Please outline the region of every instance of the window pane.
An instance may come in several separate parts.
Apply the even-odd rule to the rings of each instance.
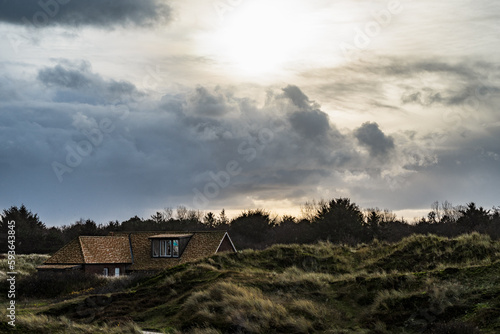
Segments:
[[[152,254],[153,252],[153,257],[158,257],[159,255],[159,240],[153,240],[153,244],[152,242],[153,247]]]
[[[161,257],[165,257],[166,255],[166,240],[160,240],[160,255]]]
[[[167,240],[166,244],[167,248],[167,253],[166,251],[167,257],[171,257],[172,255],[172,240]]]
[[[115,276],[120,276],[120,268],[115,268]]]
[[[173,257],[179,257],[179,244],[178,240],[173,240]]]
[[[108,276],[108,268],[104,268],[103,273],[104,276]]]

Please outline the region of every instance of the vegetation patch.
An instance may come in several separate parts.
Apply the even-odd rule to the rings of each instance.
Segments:
[[[48,285],[46,292],[38,297],[25,298],[21,316],[26,316],[19,328],[36,328],[37,323],[55,329],[51,332],[80,333],[120,330],[129,331],[139,327],[167,333],[412,333],[498,333],[500,328],[500,272],[499,243],[486,236],[475,233],[450,239],[431,235],[416,235],[395,243],[379,242],[350,246],[322,242],[312,245],[275,245],[263,251],[248,250],[233,254],[220,254],[192,263],[188,263],[154,274],[135,275],[118,280],[90,281],[58,282],[60,290],[55,299],[47,299],[53,289]],[[35,276],[25,276],[26,282],[44,282]]]

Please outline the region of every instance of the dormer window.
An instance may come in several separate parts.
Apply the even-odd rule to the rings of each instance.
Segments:
[[[174,239],[173,241],[172,239],[173,246],[172,251],[173,249],[172,256],[175,257],[179,257],[179,241],[178,239]]]
[[[153,257],[178,257],[179,253],[178,249],[179,241],[178,239],[152,239],[152,253]]]
[[[180,257],[190,238],[193,234],[166,234],[162,235],[157,235],[150,237],[151,241],[151,253],[153,258],[176,258]]]

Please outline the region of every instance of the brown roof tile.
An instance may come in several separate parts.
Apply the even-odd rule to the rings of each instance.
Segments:
[[[132,259],[128,237],[124,236],[80,236],[69,243],[44,262],[46,264],[82,264],[111,263],[132,263]]]
[[[129,238],[125,236],[80,236],[80,242],[84,258],[86,264],[111,263],[132,263],[132,258],[130,250]]]
[[[84,259],[80,243],[79,238],[76,238],[64,246],[51,257],[44,262],[46,264],[80,264],[84,263]]]

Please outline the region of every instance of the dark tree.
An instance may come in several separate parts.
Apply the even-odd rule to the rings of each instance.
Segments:
[[[217,224],[217,220],[213,212],[209,212],[205,215],[204,220],[204,224],[209,227],[215,227]]]
[[[225,213],[225,209],[224,208],[221,211],[220,215],[219,213],[219,224],[222,225],[227,225],[229,224],[229,220],[226,215]]]
[[[482,207],[477,208],[474,202],[470,202],[472,203],[468,203],[465,209],[460,210],[461,216],[457,221],[457,223],[471,229],[473,229],[479,226],[489,224],[490,220],[489,210],[486,210]]]
[[[244,211],[241,215],[233,220],[230,225],[229,231],[233,239],[241,246],[252,248],[262,248],[268,246],[273,242],[274,236],[273,229],[275,222],[275,220],[271,218],[269,213],[260,209]]]
[[[371,233],[364,222],[363,215],[357,205],[353,203],[352,204],[348,198],[341,198],[335,199],[321,205],[314,219],[314,221],[318,230],[322,235],[322,239],[327,239],[336,242],[352,242],[367,241],[371,239]]]
[[[156,224],[160,224],[164,219],[163,214],[160,212],[156,212],[156,214],[152,215],[151,214],[151,218]]]
[[[44,243],[44,239],[46,230],[45,224],[41,222],[37,214],[34,214],[23,205],[21,207],[13,206],[8,209],[4,209],[1,215],[0,228],[1,233],[0,250],[2,252],[7,252],[7,243],[8,221],[15,221],[16,241],[16,253],[32,253],[40,250],[40,246]]]
[[[382,237],[382,226],[385,225],[383,221],[383,217],[380,212],[380,211],[375,209],[371,209],[368,213],[366,219],[367,228],[368,228],[373,236],[373,237],[378,238]]]

